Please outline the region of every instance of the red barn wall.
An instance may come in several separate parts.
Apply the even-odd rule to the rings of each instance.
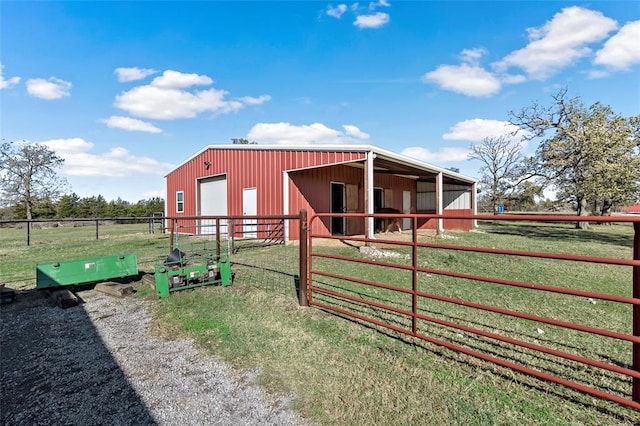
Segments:
[[[257,215],[284,215],[283,171],[289,171],[288,193],[288,213],[295,215],[302,209],[306,209],[310,218],[317,212],[330,212],[330,182],[358,185],[358,212],[365,212],[363,184],[365,169],[341,164],[351,162],[364,162],[367,153],[344,151],[314,151],[254,149],[226,149],[208,148],[166,176],[167,200],[167,216],[174,217],[199,215],[197,187],[199,179],[226,174],[227,184],[227,215],[242,215],[242,189],[247,188],[257,188]],[[393,207],[402,210],[403,191],[411,191],[411,201],[412,213],[416,208],[417,193],[416,180],[390,174],[375,174],[373,186],[393,191]],[[444,221],[444,229],[471,229],[471,221],[451,218]],[[184,191],[184,213],[176,213],[176,191]],[[289,235],[292,240],[298,239],[298,229],[296,224],[290,227]],[[329,234],[329,220],[325,219],[322,229],[313,231]],[[422,228],[435,228],[435,220],[420,224]],[[360,222],[358,233],[364,233],[364,221]],[[446,210],[445,214],[455,215],[456,211]],[[470,214],[471,210],[462,210],[461,213]]]

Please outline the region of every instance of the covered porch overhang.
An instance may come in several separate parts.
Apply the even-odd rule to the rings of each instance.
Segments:
[[[363,169],[363,178],[365,194],[365,213],[374,214],[374,175],[390,174],[419,181],[435,183],[436,206],[435,214],[442,215],[444,211],[443,202],[443,188],[445,184],[452,184],[468,186],[470,191],[473,214],[477,214],[476,197],[476,181],[452,171],[410,161],[399,159],[395,156],[391,157],[383,155],[374,151],[368,151],[366,160],[349,163],[349,165]],[[365,225],[365,233],[368,238],[374,238],[374,223],[373,218],[369,218]],[[443,221],[440,217],[437,221],[436,232],[443,233]]]

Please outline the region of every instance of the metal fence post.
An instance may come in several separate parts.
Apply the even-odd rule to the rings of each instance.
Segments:
[[[298,299],[300,306],[309,306],[308,297],[308,239],[308,234],[307,211],[303,209],[300,211],[299,222],[299,248],[300,246],[299,255],[299,276]]]
[[[97,218],[95,221],[96,239],[97,241],[99,238],[99,221]]]
[[[30,228],[31,222],[29,221],[27,221],[27,244],[29,247],[30,243]]]
[[[221,250],[220,247],[221,242],[220,237],[220,218],[216,218],[216,223],[215,227],[216,231],[215,230],[216,236],[216,259],[220,259]]]
[[[634,232],[633,255],[633,259],[640,262],[640,222],[634,222]],[[640,266],[633,266],[632,280],[633,286],[633,298],[640,298]],[[633,336],[640,336],[640,305],[634,303],[633,308]],[[633,370],[640,372],[640,343],[634,342],[633,345]],[[640,378],[633,377],[632,398],[634,402],[640,402]]]
[[[414,337],[418,331],[418,322],[417,318],[418,312],[418,298],[417,294],[418,290],[418,247],[417,220],[415,216],[413,217],[412,236],[412,309],[412,330]]]

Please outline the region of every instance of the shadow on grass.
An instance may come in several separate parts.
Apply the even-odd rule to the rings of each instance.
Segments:
[[[67,309],[60,309],[45,293],[35,290],[19,292],[16,302],[2,307],[0,314],[1,349],[0,368],[1,395],[0,402],[0,424],[86,424],[153,425],[157,424],[145,404],[132,386],[101,338],[83,304]]]
[[[611,225],[595,224],[591,224],[591,230],[583,230],[572,228],[572,225],[568,223],[560,224],[545,224],[541,226],[533,224],[491,222],[488,232],[493,234],[504,235],[522,236],[543,241],[546,243],[559,241],[566,242],[593,242],[614,245],[624,247],[631,247],[633,238],[631,235],[626,235],[619,233],[602,232]]]

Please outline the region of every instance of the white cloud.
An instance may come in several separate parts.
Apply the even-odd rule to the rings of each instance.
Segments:
[[[196,85],[210,85],[214,82],[211,78],[205,75],[200,75],[193,73],[183,73],[171,70],[165,70],[162,76],[154,78],[150,85],[161,88],[176,88],[174,89],[183,88],[187,88]]]
[[[506,121],[500,121],[496,120],[476,118],[459,122],[452,126],[449,133],[445,134],[441,137],[445,140],[455,140],[477,142],[482,141],[484,138],[506,136],[517,141],[521,140],[524,133],[523,131],[518,132],[516,136],[512,134],[520,129],[516,126]]]
[[[353,24],[354,25],[360,28],[379,28],[383,26],[389,22],[390,18],[389,14],[381,12],[377,12],[377,13],[369,15],[363,15],[357,16]]]
[[[501,83],[502,82],[506,84],[517,84],[522,83],[527,81],[526,76],[519,74],[514,75],[512,74],[504,74],[500,76]]]
[[[610,75],[610,72],[602,70],[590,70],[587,74],[587,78],[590,79],[597,79],[606,77]]]
[[[425,74],[423,77],[423,81],[436,83],[443,89],[452,91],[466,95],[478,97],[490,96],[498,92],[501,88],[501,84],[498,78],[483,68],[479,66],[464,63],[458,66],[454,65],[441,65],[435,70]]]
[[[145,118],[169,120],[183,118],[192,118],[203,112],[208,112],[215,114],[235,112],[249,105],[259,105],[271,99],[267,94],[259,97],[243,97],[230,100],[226,99],[228,92],[213,88],[202,90],[185,90],[193,86],[211,85],[214,81],[207,75],[189,74],[168,70],[161,76],[155,78],[150,84],[139,86],[116,96],[115,106],[133,115]]]
[[[301,125],[299,126],[284,122],[278,123],[257,123],[250,130],[247,135],[247,139],[267,144],[298,145],[321,144],[344,144],[357,143],[369,138],[368,134],[361,131],[358,127],[351,125],[343,125],[344,132],[330,128],[320,123],[314,123],[310,125]]]
[[[153,69],[149,69],[133,67],[120,67],[115,69],[115,73],[117,74],[119,82],[127,82],[139,80],[143,79],[148,76],[156,73],[157,71]]]
[[[377,0],[379,1],[371,2],[369,4],[369,10],[374,10],[378,7],[390,7],[390,5],[387,0]]]
[[[470,150],[467,148],[449,147],[445,147],[436,152],[420,147],[411,147],[403,150],[401,154],[430,164],[439,163],[463,161],[467,160]]]
[[[594,61],[595,64],[604,65],[610,68],[620,70],[628,70],[632,64],[640,63],[640,20],[628,23],[621,28],[619,32],[610,38],[604,45],[602,49],[597,52]]]
[[[510,53],[500,61],[493,64],[497,71],[505,71],[511,66],[523,69],[531,79],[544,80],[564,68],[573,64],[579,59],[591,54],[591,49],[586,45],[602,40],[607,37],[609,33],[617,28],[616,21],[606,17],[600,12],[574,6],[565,8],[540,28],[532,28],[528,29],[530,43],[525,47]]]
[[[119,128],[124,130],[133,131],[139,131],[153,133],[161,133],[162,130],[150,123],[140,120],[128,117],[120,116],[112,116],[107,119],[99,120],[105,123],[108,127],[115,128]]]
[[[242,103],[248,105],[259,105],[270,100],[271,96],[267,95],[263,95],[258,97],[253,97],[247,96],[239,98],[237,99]]]
[[[26,84],[28,93],[33,96],[38,98],[50,100],[57,99],[70,95],[71,83],[54,77],[51,77],[47,80],[39,78],[26,80]]]
[[[94,144],[81,138],[69,138],[67,139],[56,139],[40,142],[54,151],[65,160],[63,167],[63,174],[67,176],[108,179],[129,177],[135,175],[145,175],[162,176],[173,167],[171,164],[159,162],[151,158],[133,155],[126,149],[122,147],[115,147],[104,153],[93,153]]]
[[[352,136],[358,139],[366,140],[370,138],[370,135],[364,132],[363,132],[357,127],[353,125],[344,125],[342,126],[348,136]]]
[[[483,48],[473,48],[471,49],[463,49],[460,54],[461,61],[470,64],[477,65],[482,56],[484,56],[487,52],[487,50]]]
[[[334,7],[333,8],[330,4],[327,8],[326,14],[330,16],[338,19],[347,11],[347,7],[346,4],[339,4],[338,6]]]
[[[10,88],[15,85],[19,83],[20,79],[20,77],[12,77],[6,80],[4,79],[3,72],[4,65],[0,62],[0,89],[5,89]]]

